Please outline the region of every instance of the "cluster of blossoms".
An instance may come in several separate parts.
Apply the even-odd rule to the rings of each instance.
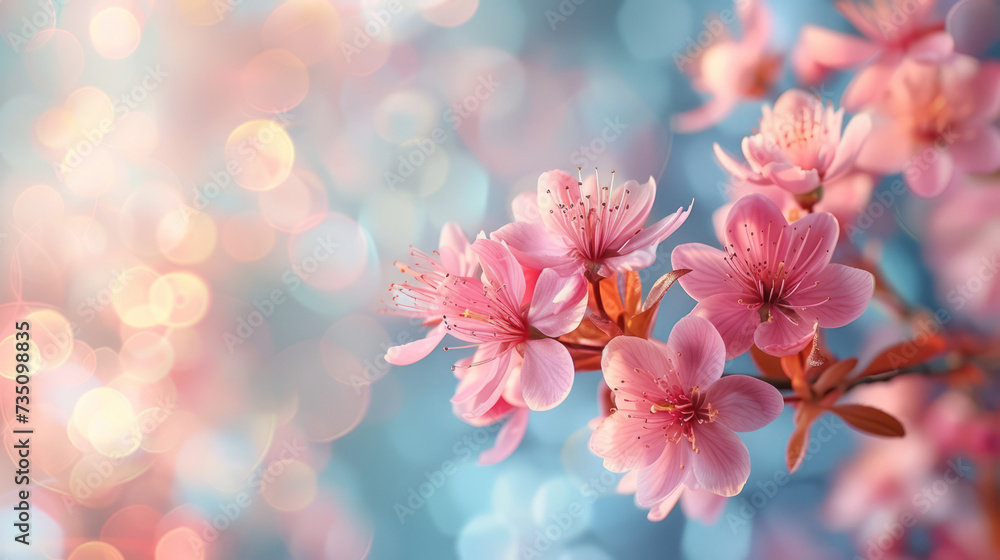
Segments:
[[[926,314],[912,307],[885,282],[867,248],[856,246],[850,230],[882,177],[899,172],[914,195],[932,198],[971,176],[1000,171],[1000,65],[958,51],[932,1],[877,0],[873,5],[840,1],[836,6],[864,37],[809,26],[803,29],[791,61],[804,88],[819,82],[834,70],[857,70],[838,107],[803,89],[770,90],[780,76],[781,60],[769,47],[771,18],[762,2],[737,0],[743,38],[725,36],[680,66],[710,101],[674,119],[678,131],[697,131],[719,122],[737,101],[777,95],[773,105],[764,105],[757,130],[743,139],[740,158],[715,145],[715,156],[732,178],[731,201],[715,213],[718,244],[687,243],[672,249],[671,269],[644,294],[638,272],[654,263],[658,247],[691,216],[692,206],[652,221],[656,184],[602,182],[596,174],[585,178],[556,170],[541,174],[536,192],[520,194],[513,202],[514,222],[470,241],[455,225],[445,226],[438,249],[431,254],[413,250],[414,262],[398,266],[413,278],[390,287],[396,312],[422,319],[430,330],[426,338],[389,350],[386,360],[400,366],[423,359],[448,336],[463,343],[443,349],[475,348],[452,367],[459,381],[452,401],[457,417],[476,426],[505,422],[494,446],[479,457],[482,464],[498,463],[515,451],[525,434],[530,412],[553,409],[566,399],[577,373],[601,369],[604,380],[590,446],[609,470],[625,474],[618,489],[632,493],[653,520],[663,519],[679,500],[686,513],[707,522],[718,518],[726,499],[740,493],[750,474],[750,456],[736,432],[756,431],[775,420],[787,404],[794,409],[795,428],[787,444],[786,463],[792,473],[802,464],[815,420],[828,411],[867,435],[901,438],[916,426],[905,413],[859,404],[855,396],[874,384],[916,372],[939,375],[955,383],[981,382],[983,341],[944,334],[917,328]],[[864,358],[838,359],[825,343],[824,331],[852,324],[875,297],[895,316],[897,337]],[[674,324],[665,343],[651,335],[664,293],[676,282],[694,302],[692,312]],[[760,375],[724,374],[725,362],[749,352]],[[999,446],[975,448],[996,461]],[[944,369],[930,369],[943,353],[950,357]],[[904,9],[905,21],[884,29]],[[845,125],[845,109],[856,113]]]

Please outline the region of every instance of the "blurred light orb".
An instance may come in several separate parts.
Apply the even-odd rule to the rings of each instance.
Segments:
[[[273,249],[275,242],[274,230],[268,222],[257,213],[246,213],[230,217],[223,223],[221,233],[223,249],[234,259],[243,262],[251,262],[259,260],[268,254]],[[282,187],[267,192],[274,193]]]
[[[24,60],[28,75],[34,85],[44,92],[60,95],[65,93],[77,84],[84,71],[85,61],[83,49],[76,37],[65,30],[53,29],[38,32],[24,48]],[[2,3],[2,5],[17,5],[22,3],[16,2]]]
[[[206,544],[201,537],[192,529],[188,527],[178,527],[164,534],[157,543],[155,550],[154,560],[204,560]]]
[[[257,55],[244,67],[242,75],[243,91],[250,105],[259,110],[268,113],[279,113],[290,110],[302,102],[308,93],[310,80],[306,65],[293,54],[285,49],[276,48],[267,50]]]
[[[95,49],[101,56],[113,60],[120,60],[132,54],[140,43],[142,30],[140,24],[131,12],[121,7],[112,6],[97,13],[90,22],[89,30],[91,41]]]
[[[348,287],[363,274],[367,265],[368,257],[368,236],[361,226],[348,216],[331,212],[320,222],[310,229],[295,234],[289,239],[288,254],[291,264],[290,272],[302,281],[321,290],[334,291]]]
[[[0,32],[8,45],[16,53],[21,52],[27,44],[42,34],[55,28],[57,11],[51,0],[42,0],[38,2],[0,2]]]
[[[100,541],[91,541],[82,544],[75,548],[69,555],[67,560],[126,560],[119,550],[110,544]]]
[[[156,233],[159,250],[167,259],[174,263],[188,265],[203,262],[214,252],[217,242],[217,228],[210,214],[205,212],[194,211],[179,205],[162,216]]]
[[[166,274],[155,280],[150,288],[150,304],[154,315],[160,324],[178,328],[189,327],[199,322],[206,314],[210,301],[209,289],[205,282],[199,277],[187,272],[175,272]]]
[[[123,374],[134,379],[144,382],[154,382],[162,378],[170,372],[174,362],[174,349],[168,340],[158,334],[147,331],[140,331],[131,336],[123,343],[119,356],[123,369]]]
[[[690,4],[681,0],[626,0],[618,10],[617,21],[619,36],[631,54],[637,58],[644,60],[669,58],[676,52],[681,52],[686,40],[695,32]]]
[[[195,222],[196,213],[187,210],[177,192],[165,185],[149,184],[131,189],[131,193],[121,205],[118,217],[118,233],[122,241],[128,248],[141,254],[151,256],[163,254],[182,244],[187,231]]]
[[[156,510],[146,504],[136,504],[122,508],[108,517],[101,529],[100,536],[101,540],[116,547],[125,555],[127,560],[140,559],[148,559],[152,554],[156,541],[157,529],[162,517]]]
[[[272,120],[259,119],[246,122],[234,129],[227,139],[225,147],[227,166],[238,184],[249,190],[258,191],[266,191],[275,188],[287,179],[291,172],[295,157],[294,146],[290,137],[280,124]]]
[[[318,485],[316,473],[309,465],[297,460],[284,460],[278,459],[267,470],[261,483],[260,491],[265,501],[276,510],[288,512],[301,510],[313,502],[316,497]],[[281,465],[280,473],[268,477],[272,472],[272,468],[277,464]]]
[[[129,436],[134,420],[133,407],[127,397],[117,390],[107,387],[100,387],[91,390],[82,395],[74,407],[71,419],[74,426],[97,451],[107,456],[112,456],[111,452],[121,451],[124,456],[135,449],[128,449],[134,442],[136,449],[139,442]]]
[[[159,320],[150,303],[150,291],[154,282],[161,276],[148,267],[140,265],[129,269],[122,275],[127,278],[131,278],[127,283],[123,281],[121,291],[112,295],[112,306],[122,322],[131,327],[142,329],[152,327],[159,324]]]
[[[479,0],[423,0],[418,3],[421,14],[429,22],[440,27],[456,27],[463,24],[473,17],[479,6]]]
[[[61,194],[49,185],[39,184],[28,188],[21,193],[14,202],[13,211],[13,222],[20,230],[29,231],[37,224],[45,222],[52,222],[57,223],[62,220],[65,208],[65,203]]]
[[[425,216],[422,207],[414,196],[404,191],[397,191],[386,197],[382,190],[374,192],[367,197],[359,214],[359,221],[366,230],[371,233],[379,246],[388,247],[398,246],[398,239],[418,239],[425,223]]]
[[[387,6],[378,11],[366,9],[363,5],[342,7],[340,22],[340,32],[341,40],[330,59],[335,69],[345,74],[353,76],[368,76],[373,74],[385,65],[392,53],[393,37],[393,21],[402,17],[401,10],[390,11]]]
[[[108,245],[108,238],[107,231],[103,223],[88,215],[79,215],[67,218],[65,222],[66,227],[76,238],[81,248],[91,255],[100,255],[104,253]]]
[[[62,365],[71,355],[74,343],[73,327],[66,317],[57,311],[46,309],[30,313],[23,319],[30,324],[31,337],[36,355],[41,358],[44,370],[52,370]],[[36,367],[32,369],[36,372],[40,369]]]
[[[118,170],[112,152],[107,146],[102,144],[94,147],[92,154],[85,158],[78,160],[72,157],[74,152],[68,152],[67,156],[61,163],[59,170],[63,184],[72,192],[80,198],[97,198],[109,192],[118,178]]]
[[[176,7],[182,16],[190,23],[194,25],[205,26],[213,25],[223,20],[227,15],[233,11],[239,0],[178,0]]]
[[[307,229],[322,219],[328,208],[328,194],[322,182],[313,174],[305,169],[297,168],[286,180],[273,189],[260,193],[258,201],[261,216],[275,229],[286,232],[296,232]]]
[[[580,489],[566,478],[557,478],[546,481],[539,489],[532,501],[532,517],[536,527],[540,529],[544,535],[552,540],[570,539],[586,531],[590,522],[592,498],[583,496]],[[558,538],[553,538],[554,533],[558,533]]]
[[[481,515],[474,518],[462,528],[456,543],[458,555],[461,560],[508,560],[517,556],[517,535],[515,529],[506,521],[494,515]]]
[[[392,143],[400,143],[406,140],[418,137],[430,136],[432,130],[440,119],[440,111],[433,99],[424,91],[413,89],[391,92],[375,107],[373,117],[376,130],[381,138]]]
[[[115,128],[108,138],[108,144],[126,159],[133,162],[141,162],[150,156],[158,143],[159,135],[157,123],[154,117],[144,112],[136,110],[115,121]]]
[[[340,41],[340,24],[339,17],[334,7],[327,0],[286,0],[269,15],[263,26],[262,38],[265,45],[272,48],[284,48],[292,53],[307,65],[315,64],[325,59],[333,53]]]

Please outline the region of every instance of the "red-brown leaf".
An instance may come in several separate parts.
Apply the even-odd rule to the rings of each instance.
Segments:
[[[853,371],[857,364],[857,358],[850,358],[830,365],[820,374],[818,378],[813,384],[813,389],[818,395],[822,395],[838,385]]]
[[[832,411],[857,430],[873,435],[887,437],[903,437],[905,433],[905,428],[895,417],[878,409],[864,405],[856,404],[845,404],[832,407]]]
[[[679,269],[667,273],[658,279],[653,285],[642,306],[642,311],[646,311],[658,305],[667,291],[677,279],[692,271],[689,269]]]
[[[786,450],[786,465],[790,474],[795,472],[801,465],[807,453],[810,433],[812,425],[819,416],[823,413],[824,409],[804,401],[795,412],[795,429],[789,439]]]
[[[930,335],[892,346],[881,353],[858,375],[858,379],[900,369],[925,362],[947,349],[946,339],[938,335]]]

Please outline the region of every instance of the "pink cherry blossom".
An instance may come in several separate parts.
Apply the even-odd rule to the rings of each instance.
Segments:
[[[835,110],[816,96],[802,90],[792,89],[782,94],[773,107],[763,106],[759,133],[742,139],[742,151],[748,165],[736,161],[715,143],[714,149],[720,162],[734,178],[760,185],[776,185],[794,194],[805,194],[850,172],[857,156],[870,131],[872,121],[865,115],[856,116],[848,124],[842,136],[841,132],[844,110]]]
[[[433,327],[424,338],[389,349],[385,357],[387,362],[394,365],[409,365],[426,357],[443,339],[447,331],[441,317],[438,305],[438,287],[451,276],[472,277],[478,268],[478,259],[471,249],[471,245],[457,224],[449,223],[444,226],[440,235],[439,249],[433,256],[411,248],[411,255],[417,260],[412,266],[398,262],[394,263],[401,271],[412,276],[416,283],[393,283],[390,287],[395,314],[416,318],[424,319],[423,325]]]
[[[491,408],[481,415],[474,416],[469,408],[469,401],[454,404],[454,413],[461,419],[472,426],[481,427],[489,426],[504,421],[503,426],[499,429],[493,446],[480,453],[478,463],[485,466],[498,463],[509,457],[520,444],[526,432],[530,411],[522,396],[523,392],[520,383],[520,376],[523,360],[517,353],[511,356],[510,372],[501,396]],[[461,381],[456,392],[462,392],[468,384],[475,382],[489,368],[489,364],[477,363],[477,356],[461,359],[456,365],[455,372]]]
[[[722,496],[738,495],[750,474],[749,452],[734,431],[752,431],[767,425],[779,415],[783,407],[782,397],[776,389],[761,380],[745,376],[722,377],[726,351],[722,339],[708,320],[695,316],[687,316],[676,323],[666,344],[625,336],[614,338],[605,349],[601,364],[605,380],[615,393],[616,410],[596,428],[591,440],[591,449],[604,459],[605,467],[618,473],[638,469],[636,497],[640,507],[652,507],[665,500],[690,474],[700,487]]]
[[[693,270],[678,280],[687,293],[699,302],[693,312],[710,320],[725,341],[727,360],[742,354],[755,344],[763,351],[778,357],[801,351],[813,338],[815,325],[826,328],[844,326],[859,317],[867,307],[874,290],[874,277],[866,271],[830,262],[839,234],[836,218],[827,213],[810,213],[790,225],[775,204],[761,194],[751,194],[739,200],[729,213],[725,227],[724,251],[696,243],[680,245],[672,253],[672,268]]]
[[[689,518],[697,520],[706,525],[711,525],[717,522],[725,508],[728,498],[709,491],[699,486],[690,472],[682,483],[662,500],[651,506],[646,518],[654,522],[664,520],[679,502],[684,515]],[[639,470],[628,471],[620,481],[616,491],[621,494],[636,494]]]
[[[758,0],[736,0],[735,7],[744,35],[738,40],[730,37],[723,27],[720,32],[708,29],[714,36],[713,42],[692,54],[679,55],[674,58],[680,69],[691,78],[695,90],[712,96],[707,102],[699,107],[674,116],[672,125],[675,130],[684,133],[696,132],[713,126],[725,118],[738,102],[747,99],[755,99],[766,95],[781,72],[782,57],[767,50],[774,20],[763,2]],[[722,21],[716,20],[717,25],[722,26]]]
[[[601,186],[593,175],[583,182],[560,170],[554,170],[540,175],[536,197],[520,195],[514,205],[516,222],[507,225],[492,234],[490,238],[505,241],[523,265],[537,269],[551,268],[566,276],[590,271],[604,277],[611,276],[614,271],[637,270],[650,265],[655,260],[657,247],[685,221],[690,211],[681,209],[646,228],[645,223],[653,207],[657,187],[651,177],[644,185],[630,180],[615,190],[613,173],[611,186]]]
[[[891,77],[904,60],[914,60],[924,63],[936,63],[944,61],[954,52],[954,40],[945,30],[944,20],[936,14],[938,1],[930,0],[872,0],[868,2],[840,0],[836,4],[837,10],[865,36],[859,37],[812,25],[804,26],[796,46],[793,61],[796,74],[807,83],[815,83],[824,77],[826,71],[861,68],[846,88],[841,103],[848,110],[857,111],[882,93]]]
[[[959,177],[971,173],[988,173],[1000,169],[1000,127],[995,123],[1000,114],[1000,63],[979,61],[965,55],[956,55],[948,64],[928,65],[910,61],[902,65],[890,82],[886,91],[873,106],[876,118],[870,141],[866,143],[858,158],[859,167],[881,173],[902,173],[909,189],[920,197],[932,197],[941,194]]]
[[[480,416],[496,404],[518,358],[522,358],[520,377],[523,400],[531,410],[547,410],[559,404],[569,392],[573,382],[574,366],[568,350],[554,339],[575,329],[581,321],[587,305],[587,285],[582,277],[563,278],[551,269],[541,271],[532,291],[528,291],[524,272],[506,244],[481,237],[472,246],[483,269],[482,280],[463,277],[450,277],[440,284],[438,308],[448,333],[477,347],[473,362],[477,366],[468,372],[452,400],[471,417]]]

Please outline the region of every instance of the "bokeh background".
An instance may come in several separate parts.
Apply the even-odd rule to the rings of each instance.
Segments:
[[[390,368],[382,358],[387,347],[421,336],[420,325],[382,313],[389,283],[401,278],[392,261],[407,258],[410,245],[434,250],[441,225],[455,220],[470,237],[510,221],[509,202],[551,168],[615,171],[620,178],[657,179],[659,215],[695,201],[692,216],[642,275],[647,285],[669,270],[669,251],[681,241],[713,241],[712,211],[727,201],[725,172],[712,159],[712,142],[733,150],[759,119],[760,104],[744,103],[716,129],[675,137],[668,126],[672,115],[702,102],[674,62],[730,3],[720,0],[390,0],[3,0],[0,4],[0,175],[0,317],[5,450],[0,460],[0,554],[7,558],[101,560],[448,558],[843,558],[855,549],[850,536],[825,522],[823,511],[837,468],[850,459],[864,437],[835,424],[788,483],[771,484],[784,470],[784,446],[792,427],[790,411],[760,432],[742,434],[754,463],[750,481],[714,527],[686,520],[680,511],[651,524],[587,447],[600,373],[581,373],[567,402],[553,411],[532,414],[525,441],[509,460],[486,468],[475,464],[497,430],[469,427],[451,414],[454,353],[438,352],[413,367]],[[32,546],[12,542],[13,473],[11,423],[13,321],[29,319],[38,351],[32,383]],[[863,237],[877,237],[889,278],[910,300],[941,308],[944,287],[921,258],[929,203],[903,194]],[[775,51],[787,52],[805,22],[845,30],[849,27],[826,0],[772,0]],[[828,343],[841,356],[867,352],[900,338],[875,304],[859,322],[832,332]],[[656,332],[661,339],[695,303],[677,288],[666,295]],[[850,76],[834,76],[819,93],[836,101]],[[727,365],[730,372],[754,372],[744,357]],[[796,83],[787,70],[770,98]]]

